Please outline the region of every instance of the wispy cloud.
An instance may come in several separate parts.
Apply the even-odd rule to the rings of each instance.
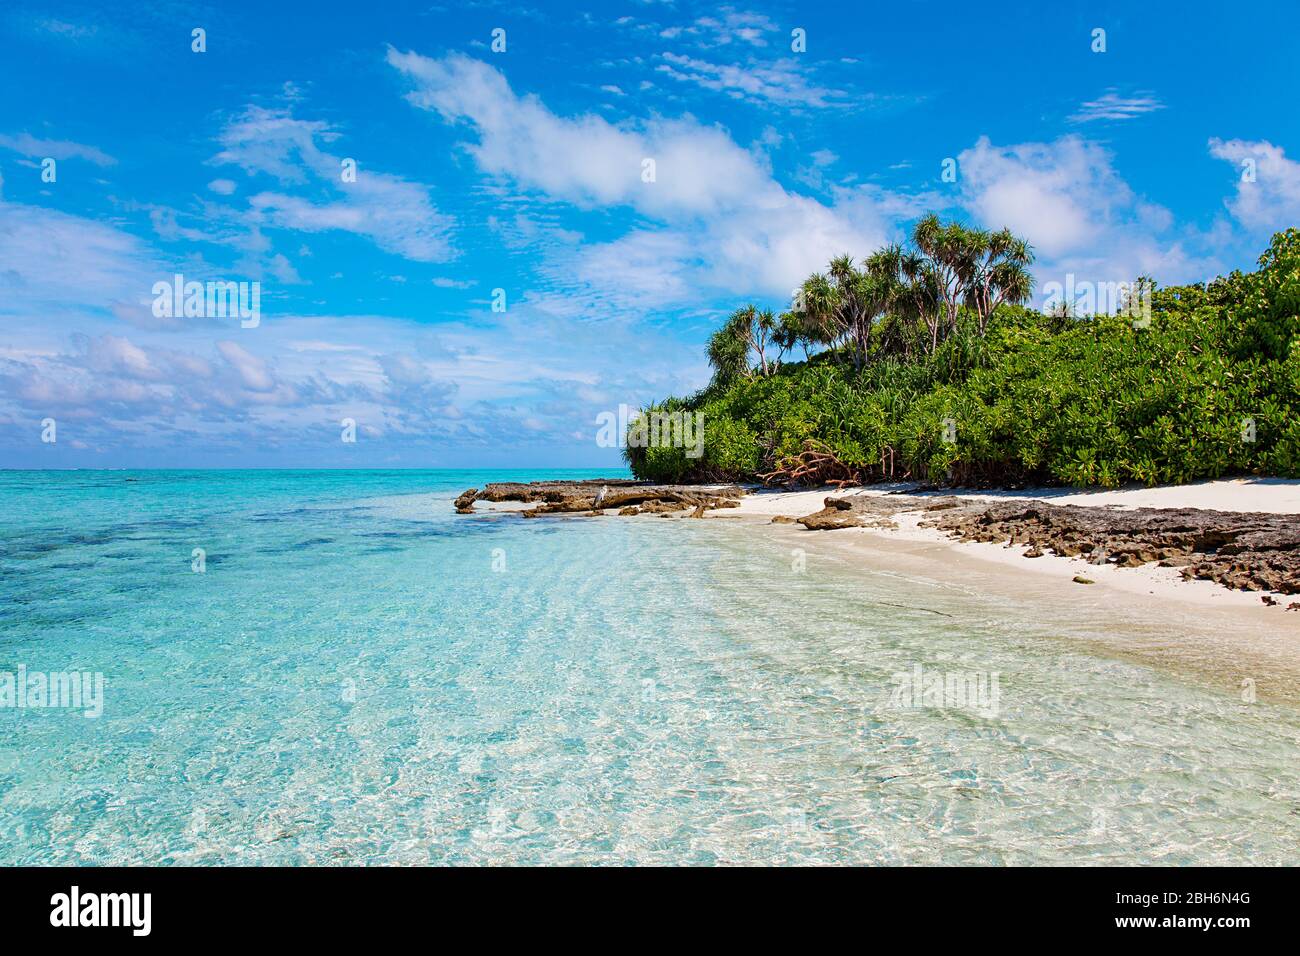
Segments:
[[[1068,118],[1072,123],[1083,123],[1101,121],[1118,121],[1131,119],[1164,108],[1164,104],[1149,93],[1141,93],[1126,97],[1113,89],[1096,99],[1082,103],[1076,112]]]
[[[843,108],[853,105],[853,100],[847,92],[818,85],[807,78],[807,68],[792,57],[765,63],[751,60],[745,65],[713,62],[669,52],[662,55],[663,62],[657,67],[657,71],[674,79],[751,102],[786,107]]]
[[[33,26],[38,32],[75,41],[86,39],[95,36],[98,32],[97,26],[90,24],[78,24],[53,18],[41,18],[33,21]]]
[[[17,135],[8,135],[0,134],[0,148],[8,149],[30,158],[53,158],[57,160],[63,160],[71,158],[81,158],[100,166],[114,165],[117,160],[95,147],[64,140],[39,139],[25,132]]]
[[[596,115],[564,117],[552,112],[537,97],[516,95],[498,69],[458,53],[439,59],[390,50],[388,61],[415,85],[408,98],[416,106],[473,129],[478,141],[467,148],[483,170],[521,189],[588,209],[625,206],[657,224],[631,230],[621,238],[565,252],[575,277],[595,279],[615,263],[623,262],[619,275],[634,289],[666,295],[702,286],[745,294],[788,294],[793,284],[838,252],[873,248],[885,241],[884,221],[866,201],[841,209],[789,191],[774,179],[765,159],[737,145],[725,130],[689,118],[649,120],[637,125],[615,125]],[[654,177],[645,176],[652,161]]]
[[[658,34],[663,39],[675,40],[682,39],[689,40],[702,47],[748,46],[761,48],[768,45],[769,36],[778,29],[776,23],[765,14],[752,11],[743,11],[727,5],[719,9],[716,14],[700,17],[689,23],[661,28]]]
[[[324,151],[319,144],[337,141],[339,134],[323,122],[296,119],[286,110],[250,106],[225,127],[218,138],[223,148],[211,162],[237,165],[250,176],[267,174],[284,186],[312,185],[318,193],[322,186],[332,198],[324,202],[279,190],[262,190],[248,198],[254,221],[275,228],[305,232],[342,231],[365,237],[382,249],[415,261],[443,262],[455,255],[450,236],[453,220],[436,209],[427,186],[356,163],[354,177],[344,178],[346,158]],[[216,181],[223,184],[217,192],[234,192],[224,179]]]

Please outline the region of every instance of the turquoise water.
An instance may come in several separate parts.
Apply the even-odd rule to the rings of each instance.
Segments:
[[[1300,716],[1293,707],[1243,700],[1204,682],[1083,649],[1088,623],[1037,613],[936,583],[862,572],[815,554],[791,555],[789,536],[732,522],[454,516],[451,498],[490,479],[583,476],[579,473],[319,472],[5,472],[0,480],[0,673],[86,671],[105,675],[102,717],[62,708],[0,708],[0,864],[731,863],[1295,863],[1300,816]],[[997,712],[958,706],[898,706],[894,676],[920,666],[930,673],[999,675]],[[206,552],[203,573],[193,571],[193,548]]]

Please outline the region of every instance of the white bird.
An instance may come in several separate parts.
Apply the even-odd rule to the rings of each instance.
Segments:
[[[603,486],[596,496],[593,503],[593,508],[599,507],[608,492],[608,486]]]

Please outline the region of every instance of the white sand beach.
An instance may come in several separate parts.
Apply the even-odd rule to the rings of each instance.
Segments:
[[[955,540],[937,530],[917,526],[923,512],[904,512],[896,517],[897,529],[847,529],[830,532],[806,532],[810,536],[829,536],[844,540],[855,539],[865,549],[870,540],[884,538],[950,549],[954,554],[1007,566],[1025,573],[1059,579],[1064,586],[1078,590],[1072,578],[1086,571],[1086,576],[1102,587],[1213,607],[1270,612],[1269,619],[1289,617],[1283,610],[1297,596],[1273,595],[1280,603],[1275,607],[1264,606],[1261,592],[1233,591],[1214,582],[1184,579],[1177,569],[1150,565],[1139,568],[1121,568],[1047,554],[1031,560],[1022,556],[1026,548]],[[1300,481],[1279,479],[1235,479],[1204,482],[1180,486],[1136,487],[1105,491],[1047,488],[1008,492],[952,489],[934,493],[978,500],[1015,499],[1044,501],[1052,504],[1129,509],[1138,507],[1207,509],[1234,512],[1260,512],[1300,515]],[[842,493],[831,488],[796,492],[756,488],[740,502],[740,515],[767,518],[782,515],[797,517],[820,510],[827,496],[883,495],[909,491],[911,486],[901,484],[847,488]],[[1300,631],[1300,612],[1289,612],[1290,625]]]
[[[904,512],[895,516],[896,529],[851,528],[832,531],[810,531],[797,524],[770,524],[776,514],[797,517],[821,510],[825,497],[843,495],[881,495],[910,489],[901,485],[789,492],[755,488],[737,510],[719,511],[766,525],[811,556],[821,554],[848,562],[870,574],[891,573],[934,581],[939,585],[999,595],[1024,607],[1071,608],[1094,625],[1099,640],[1113,652],[1200,672],[1234,690],[1245,675],[1258,675],[1269,696],[1289,700],[1300,690],[1300,612],[1286,608],[1298,595],[1271,594],[1279,604],[1266,606],[1261,593],[1232,590],[1209,580],[1185,580],[1176,569],[1153,564],[1129,569],[1048,554],[1033,559],[1024,557],[1025,547],[953,540],[938,530],[917,526],[924,512]],[[934,493],[981,499],[1013,498],[1103,507],[1192,507],[1238,512],[1266,512],[1300,515],[1300,481],[1244,479],[1206,482],[1178,487],[1135,488],[1098,492],[1058,489],[1000,492],[949,490]],[[1085,576],[1092,585],[1075,583],[1075,576]]]
[[[1105,507],[1193,508],[1237,512],[1255,512],[1300,514],[1300,479],[1250,478],[1200,482],[1186,485],[1147,487],[1137,486],[1112,490],[1087,490],[1064,488],[1045,488],[1016,491],[995,491],[948,489],[935,493],[976,500],[1017,499],[1046,501],[1054,504]],[[914,486],[899,483],[848,488],[841,492],[831,488],[792,492],[769,489],[756,489],[743,500],[742,511],[755,515],[806,514],[818,510],[827,495],[884,495],[893,492],[907,492]]]

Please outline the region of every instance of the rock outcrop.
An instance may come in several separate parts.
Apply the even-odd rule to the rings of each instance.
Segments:
[[[1224,512],[1207,510],[1138,508],[1130,510],[1049,504],[1042,502],[1011,501],[968,505],[920,521],[921,526],[935,527],[963,540],[1025,545],[1035,550],[1131,568],[1151,563],[1180,568],[1184,578],[1213,580],[1234,589],[1300,593],[1300,519],[1296,515]]]
[[[901,512],[922,510],[931,511],[944,510],[960,506],[960,500],[951,497],[935,498],[922,498],[911,496],[884,495],[880,496],[865,496],[827,497],[824,501],[825,506],[821,511],[799,518],[798,522],[810,530],[837,530],[845,528],[896,528],[893,516]]]
[[[536,504],[520,513],[527,518],[560,513],[594,515],[617,509],[618,515],[691,513],[692,517],[702,517],[707,510],[737,507],[746,490],[733,486],[714,488],[704,486],[658,485],[629,480],[598,480],[548,481],[525,483],[490,483],[481,490],[469,489],[456,499],[454,505],[458,513],[473,513],[475,502],[519,502]]]

